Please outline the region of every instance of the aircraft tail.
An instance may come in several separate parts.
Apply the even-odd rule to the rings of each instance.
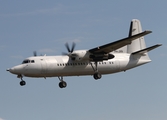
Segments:
[[[146,48],[145,39],[144,41],[144,37],[145,36],[141,37],[133,41],[132,42],[130,45],[127,45],[127,53],[129,53],[133,55],[137,55],[144,56],[144,60],[150,60],[149,55],[148,57],[148,52],[162,45],[160,44],[154,45],[150,47]],[[136,19],[134,19],[131,21],[129,33],[129,37],[140,33],[142,32],[142,29],[140,21]]]
[[[127,53],[132,53],[146,48],[145,39],[144,41],[144,36],[139,38],[138,39],[133,41],[130,45],[127,45]],[[131,21],[129,33],[129,37],[137,34],[142,32],[142,29],[140,21],[136,19],[134,19]]]

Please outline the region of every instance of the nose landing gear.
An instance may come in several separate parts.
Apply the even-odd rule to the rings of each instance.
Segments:
[[[20,86],[22,86],[26,85],[26,83],[23,79],[21,82],[20,80]]]
[[[68,85],[67,84],[64,80],[63,82],[63,77],[61,76],[62,77],[58,77],[60,81],[59,86],[60,88],[64,88]]]
[[[59,83],[59,87],[61,88],[65,88],[67,85],[68,84],[64,81],[63,81]]]
[[[20,84],[20,86],[22,86],[26,85],[26,83],[23,79],[23,76],[21,75],[16,76],[21,79]]]

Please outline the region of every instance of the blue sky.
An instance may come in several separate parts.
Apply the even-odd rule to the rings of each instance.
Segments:
[[[0,70],[1,74],[0,78],[0,120],[16,120],[20,119],[25,120],[51,120],[55,119],[64,120],[123,120],[167,120],[167,76],[166,72],[167,46],[167,17],[166,10],[167,1],[163,0],[159,1],[129,0],[124,1],[118,0],[114,1],[108,0],[103,1],[97,0],[86,0],[82,1],[74,0],[55,1],[31,0],[27,1],[23,0],[13,1],[0,0],[0,56],[1,54]],[[122,38],[127,37],[130,23],[130,20],[136,18],[140,20],[142,24],[143,30],[151,30],[154,32],[145,37],[147,47],[159,43],[164,44],[161,47],[149,53],[152,62],[128,71],[109,75],[103,75],[101,80],[95,81],[92,76],[76,77],[65,77],[65,80],[68,84],[67,88],[61,90],[58,86],[59,81],[58,78],[47,78],[46,80],[42,78],[24,78],[28,85],[21,87],[19,85],[19,79],[14,75],[7,72],[6,69],[21,63],[25,57],[33,56],[33,51],[36,50],[38,54],[57,55],[67,51],[63,43],[70,42],[68,43],[76,42],[76,49],[88,49],[114,41]]]

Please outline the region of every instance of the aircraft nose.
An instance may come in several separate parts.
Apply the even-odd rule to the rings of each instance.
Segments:
[[[15,72],[16,72],[14,67],[6,70],[9,71],[11,73],[15,74]]]
[[[22,67],[20,66],[17,66],[13,67],[9,69],[6,70],[9,71],[11,73],[16,74],[20,74],[22,70]]]

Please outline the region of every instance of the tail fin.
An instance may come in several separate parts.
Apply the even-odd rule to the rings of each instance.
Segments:
[[[142,56],[142,59],[140,60],[144,60],[144,63],[149,62],[151,61],[148,55],[148,52],[162,45],[163,44],[157,44],[150,47],[146,48],[145,39],[144,41],[144,37],[145,36],[141,37],[133,41],[132,42],[130,45],[127,45],[127,53],[129,53],[133,55],[137,55]],[[142,29],[140,21],[136,19],[134,19],[131,21],[129,33],[129,37],[140,33],[142,32]]]
[[[130,45],[127,45],[127,53],[134,53],[135,52],[146,48],[146,46],[145,42],[144,37],[142,37],[138,38],[138,39],[133,41]],[[136,19],[134,19],[131,21],[129,33],[129,37],[137,34],[142,32],[142,29],[140,21]]]
[[[128,45],[120,48],[116,50],[121,51],[124,53],[128,53],[133,55],[137,55],[144,56],[145,61],[146,60],[150,60],[148,54],[148,52],[162,45],[163,44],[157,44],[150,47],[146,48],[145,39],[144,41],[144,36],[139,38],[138,38],[132,41],[131,44]],[[129,37],[130,37],[143,32],[142,29],[140,21],[136,19],[133,19],[131,22],[129,32]]]

